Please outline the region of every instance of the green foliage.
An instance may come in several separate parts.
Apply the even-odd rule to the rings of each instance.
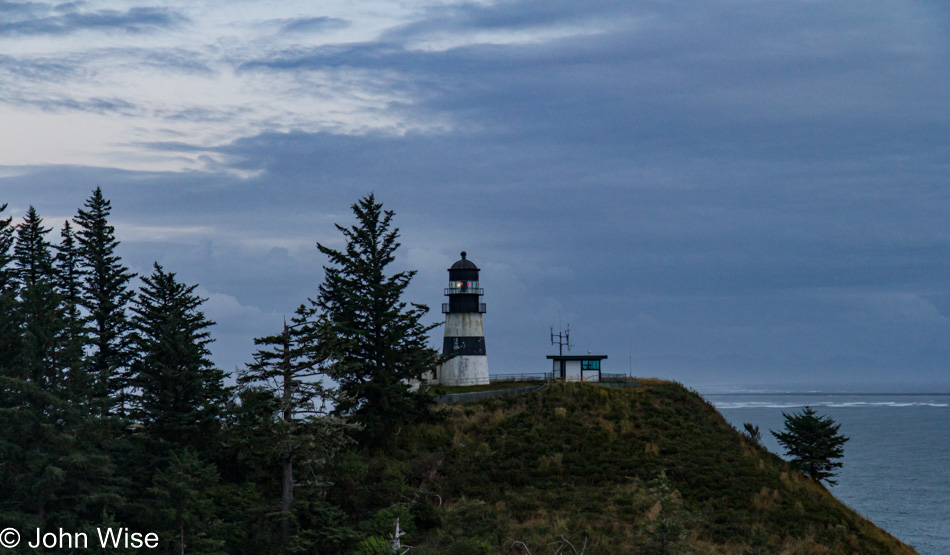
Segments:
[[[215,437],[228,393],[223,384],[224,374],[210,363],[208,345],[212,341],[208,329],[213,325],[199,309],[204,300],[193,293],[197,285],[187,286],[178,282],[174,273],[166,272],[156,262],[152,275],[143,279],[143,285],[133,307],[137,355],[133,365],[131,384],[139,391],[133,413],[145,426],[150,436],[173,444],[195,448],[207,448],[209,440]]]
[[[63,377],[65,373],[60,360],[63,322],[59,296],[55,289],[51,247],[45,237],[50,230],[42,226],[42,220],[31,206],[24,220],[17,228],[14,249],[15,272],[11,276],[17,286],[17,296],[8,298],[15,315],[13,358],[4,364],[0,376],[0,453],[4,462],[0,471],[0,482],[8,502],[18,510],[29,514],[41,522],[58,513],[57,498],[67,476],[64,457],[74,446],[73,439],[63,425],[67,418],[68,406]]]
[[[305,485],[319,485],[323,480],[323,467],[332,456],[351,442],[347,433],[358,429],[343,418],[326,416],[326,404],[337,399],[335,390],[325,384],[324,357],[316,332],[320,323],[315,317],[315,311],[301,305],[289,324],[285,323],[280,335],[255,339],[255,344],[264,346],[254,354],[254,361],[238,376],[238,384],[270,400],[272,413],[259,420],[250,437],[257,438],[255,448],[278,461],[281,474],[281,513],[282,545],[289,546],[300,539],[291,539],[293,519],[292,513],[295,488]]]
[[[850,439],[838,433],[841,426],[827,416],[818,416],[812,407],[805,406],[800,413],[787,414],[783,412],[785,423],[785,432],[771,432],[786,450],[792,465],[817,482],[824,481],[833,486],[838,482],[833,479],[837,474],[836,469],[842,468],[842,463],[835,460],[843,457],[843,445]]]
[[[18,313],[15,306],[18,286],[16,280],[16,272],[13,262],[14,228],[11,217],[3,218],[3,213],[8,205],[3,203],[0,207],[0,371],[3,375],[12,370],[19,355],[19,343],[21,338],[18,319]],[[6,388],[0,384],[0,391],[6,392]]]
[[[507,552],[515,539],[539,553],[567,537],[579,551],[587,539],[586,553],[661,552],[807,552],[820,546],[826,553],[910,553],[899,542],[861,518],[781,460],[737,433],[710,404],[678,384],[646,381],[639,387],[609,388],[591,384],[557,384],[531,394],[440,407],[445,421],[412,425],[401,431],[399,447],[382,452],[368,449],[347,455],[334,466],[329,479],[336,484],[329,497],[355,519],[363,521],[366,535],[380,535],[372,524],[380,509],[408,503],[410,521],[400,520],[410,532],[404,540],[419,553],[446,553],[451,546],[488,541],[491,552]],[[437,526],[423,526],[412,507],[429,502],[439,517]]]
[[[61,364],[63,321],[60,297],[56,290],[51,247],[45,237],[51,230],[42,226],[42,220],[31,205],[24,220],[17,228],[17,238],[14,250],[17,267],[17,278],[20,285],[20,298],[17,306],[22,322],[22,349],[18,360],[23,379],[36,385],[39,391],[53,394],[61,385],[65,371]]]
[[[85,327],[85,319],[80,311],[82,279],[76,240],[71,225],[67,220],[61,231],[61,242],[56,248],[54,275],[56,290],[60,297],[62,305],[63,332],[61,360],[63,365],[67,370],[69,397],[77,410],[88,414],[93,408],[89,406],[91,385],[88,374],[83,367],[85,346],[87,339]]]
[[[36,210],[31,207],[22,223],[16,229],[16,242],[13,259],[7,257],[10,235],[9,220],[0,221],[0,258],[6,261],[3,270],[7,290],[0,294],[0,308],[9,318],[0,315],[0,411],[0,484],[5,492],[4,515],[7,521],[61,526],[74,529],[87,518],[95,518],[105,507],[118,505],[113,461],[100,449],[108,427],[88,416],[86,392],[74,378],[82,375],[80,367],[84,337],[81,322],[77,325],[75,304],[71,304],[69,294],[76,292],[75,283],[69,284],[70,275],[75,276],[75,264],[68,229],[54,262],[52,246],[45,240],[50,229],[44,228]]]
[[[648,540],[644,545],[644,553],[648,553],[660,555],[673,554],[684,551],[682,543],[688,534],[689,526],[695,519],[683,506],[678,494],[672,487],[666,475],[665,471],[661,471],[660,475],[654,480],[649,483],[649,491],[655,502],[654,508],[655,512],[644,526]]]
[[[253,342],[261,347],[254,355],[254,363],[248,364],[238,377],[238,385],[256,387],[274,393],[280,404],[279,409],[280,419],[289,422],[299,417],[325,413],[327,400],[333,402],[335,392],[325,382],[325,355],[317,334],[318,327],[323,323],[318,320],[315,311],[301,304],[296,311],[289,324],[285,322],[279,335],[257,338]]]
[[[80,303],[86,312],[89,340],[92,350],[85,365],[93,387],[93,397],[101,415],[106,415],[116,407],[124,413],[125,391],[128,386],[130,358],[130,325],[126,311],[135,295],[129,283],[135,276],[122,263],[116,251],[119,243],[115,238],[114,228],[108,221],[111,205],[98,186],[74,219],[78,228],[75,237],[78,244],[77,253],[83,279]]]
[[[146,520],[159,535],[165,552],[172,553],[194,552],[199,553],[224,553],[224,541],[218,538],[217,529],[220,525],[216,518],[216,501],[214,493],[219,478],[216,470],[212,465],[202,462],[195,453],[189,450],[178,451],[172,450],[167,456],[164,465],[158,469],[153,479],[153,485],[147,491],[148,499],[141,505],[148,516]]]
[[[712,406],[677,384],[644,379],[635,388],[607,388],[589,384],[558,384],[527,395],[430,409],[430,395],[410,392],[409,383],[435,367],[440,358],[426,344],[425,307],[400,300],[413,272],[386,273],[399,243],[388,212],[369,195],[354,205],[357,225],[340,229],[348,244],[342,253],[317,245],[331,260],[314,309],[300,308],[280,334],[258,340],[260,352],[241,378],[239,397],[233,399],[208,357],[211,324],[201,312],[202,299],[157,264],[132,304],[128,272],[117,255],[109,204],[98,188],[76,218],[77,232],[67,224],[55,249],[34,209],[19,227],[0,217],[0,503],[0,519],[5,526],[90,531],[101,525],[160,532],[160,553],[390,553],[396,519],[414,553],[477,554],[507,552],[529,545],[537,552],[623,553],[632,549],[729,553],[906,553],[910,550],[839,503],[824,489],[731,428]],[[362,444],[350,444],[348,414],[368,425]],[[324,369],[340,380],[340,398],[322,382]],[[340,411],[336,417],[321,415],[325,397]]]
[[[758,425],[754,425],[750,423],[744,423],[743,426],[746,433],[751,440],[756,444],[760,444],[761,440],[761,434],[760,429]]]
[[[425,326],[421,320],[428,310],[425,305],[405,303],[402,297],[415,272],[409,271],[387,274],[387,267],[394,261],[398,243],[398,229],[392,227],[393,211],[384,211],[371,194],[351,206],[358,223],[348,228],[336,225],[346,241],[345,251],[339,251],[318,243],[318,249],[330,259],[315,304],[323,313],[326,322],[318,330],[320,342],[327,350],[329,374],[338,382],[342,395],[336,406],[336,414],[351,414],[365,426],[366,436],[379,440],[404,424],[425,415],[432,401],[430,396],[412,392],[411,385],[436,368],[440,356],[428,346],[427,332],[435,326]]]
[[[492,553],[492,546],[489,541],[469,538],[461,538],[451,543],[444,551],[444,555],[488,555]]]
[[[364,539],[357,544],[355,551],[356,554],[363,555],[391,555],[391,542],[380,536],[371,536]]]

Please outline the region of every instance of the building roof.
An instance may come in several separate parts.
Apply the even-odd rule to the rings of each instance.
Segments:
[[[467,269],[478,270],[478,267],[472,262],[466,258],[467,254],[464,250],[461,253],[461,259],[452,264],[449,270]]]
[[[545,358],[556,360],[603,360],[609,357],[606,355],[596,355],[589,354],[585,355],[549,355]]]

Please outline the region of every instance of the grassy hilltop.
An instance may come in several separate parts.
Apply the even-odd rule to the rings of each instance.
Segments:
[[[827,491],[733,429],[708,402],[678,384],[648,380],[636,388],[611,388],[588,384],[558,384],[533,394],[444,407],[444,421],[402,430],[387,455],[365,454],[345,462],[337,479],[338,502],[377,525],[378,539],[388,541],[395,515],[408,533],[402,538],[413,554],[440,553],[535,553],[580,553],[586,541],[586,554],[615,553],[911,553],[915,552],[838,501]],[[372,552],[372,542],[362,542],[362,552]],[[392,500],[388,507],[377,506],[382,499]]]

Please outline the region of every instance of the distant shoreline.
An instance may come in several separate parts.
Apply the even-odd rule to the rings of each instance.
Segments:
[[[778,395],[787,396],[950,396],[950,392],[937,392],[933,393],[919,392],[810,392],[788,391],[776,391],[774,392],[746,392],[724,393],[706,393],[700,392],[703,397],[744,396],[774,396]]]

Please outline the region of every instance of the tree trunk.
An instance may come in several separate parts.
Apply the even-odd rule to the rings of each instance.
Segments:
[[[290,511],[293,499],[293,477],[291,453],[291,448],[290,444],[286,444],[282,460],[283,473],[281,509],[282,513],[282,537],[285,549],[289,540],[291,529]]]
[[[291,529],[290,511],[293,500],[293,493],[292,444],[288,441],[284,446],[284,450],[281,458],[282,464],[282,500],[281,504],[282,518],[282,537],[284,549],[288,546]],[[292,408],[292,389],[293,385],[289,346],[290,338],[289,329],[285,321],[284,325],[283,366],[283,418],[285,422],[290,423],[293,417]]]

